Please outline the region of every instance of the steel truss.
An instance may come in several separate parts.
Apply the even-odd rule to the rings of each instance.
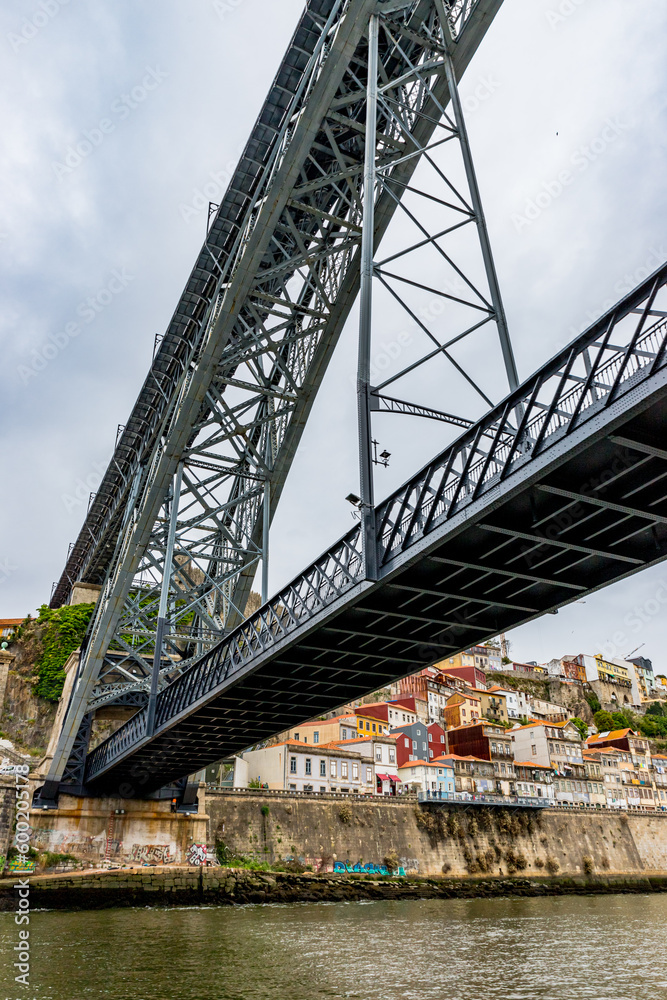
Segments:
[[[454,442],[377,508],[377,582],[367,580],[359,524],[276,596],[158,694],[154,729],[150,730],[145,708],[87,756],[86,782],[114,788],[115,772],[132,777],[132,795],[142,783],[149,789],[216,757],[221,731],[232,750],[272,734],[292,716],[295,722],[342,702],[342,692],[363,691],[371,679],[385,683],[412,666],[420,649],[435,661],[497,631],[503,616],[518,624],[667,557],[667,450],[635,421],[644,412],[652,412],[656,427],[664,428],[667,369],[667,263]],[[587,446],[602,455],[601,475],[592,481],[590,456],[577,468],[578,457]],[[400,581],[418,567],[409,587]],[[515,427],[512,414],[523,414]]]
[[[383,176],[374,198],[374,246],[378,246],[420,162],[441,130],[460,139],[460,127],[442,114],[449,101],[448,79],[461,76],[503,0],[469,0],[449,4],[434,0],[310,0],[228,190],[211,223],[202,251],[87,517],[53,597],[53,607],[65,602],[76,580],[103,584],[51,772],[51,786],[59,781],[85,715],[124,694],[161,689],[244,618],[253,579],[262,563],[263,599],[267,597],[268,530],[312,403],[359,287],[359,262],[363,220],[369,18],[380,16],[383,33],[378,59],[382,93],[374,163]],[[156,639],[165,579],[168,590],[164,645]],[[479,219],[469,201],[462,199],[464,219]],[[166,561],[170,531],[173,537],[173,558]]]

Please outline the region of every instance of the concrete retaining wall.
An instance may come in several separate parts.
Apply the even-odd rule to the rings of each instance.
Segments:
[[[536,875],[550,870],[577,876],[587,871],[611,874],[667,872],[667,815],[621,814],[605,811],[519,810],[514,813],[495,807],[484,809],[432,804],[420,807],[414,799],[343,799],[244,793],[207,792],[210,842],[221,841],[235,853],[273,862],[294,857],[317,870],[331,870],[335,861],[383,863],[386,856],[395,856],[406,871],[423,875],[488,873],[507,875],[519,870]]]

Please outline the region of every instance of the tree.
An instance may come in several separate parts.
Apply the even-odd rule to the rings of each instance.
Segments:
[[[619,710],[611,714],[613,722],[613,727],[618,729],[625,728],[632,728],[634,724],[634,716],[626,710]]]
[[[614,721],[611,713],[605,710],[599,710],[594,715],[594,722],[599,732],[606,732],[614,729]]]
[[[601,705],[599,700],[597,696],[593,691],[585,697],[593,714],[601,710]]]
[[[581,718],[577,717],[573,717],[570,721],[575,725],[580,734],[582,741],[586,740],[588,736],[588,726]]]

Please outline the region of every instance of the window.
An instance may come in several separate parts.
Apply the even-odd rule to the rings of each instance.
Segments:
[[[375,757],[376,757],[376,761],[381,762],[382,760],[382,750],[381,746],[376,746]]]
[[[367,767],[366,770],[366,781],[369,785],[372,781],[372,771],[371,767]]]
[[[347,761],[343,761],[342,763],[341,761],[341,778],[347,779],[348,775],[348,765]]]
[[[428,736],[428,741],[431,742],[432,740],[432,735],[429,731]]]
[[[374,734],[377,730],[376,729],[376,725],[374,722],[372,725],[372,731]]]
[[[415,740],[412,741],[412,746],[413,750],[416,750],[417,748],[417,741]]]
[[[444,744],[445,740],[445,738],[443,734],[442,736],[441,734],[440,739],[441,744]]]
[[[320,760],[320,776],[322,777],[326,777],[326,760]]]
[[[317,730],[313,735],[313,743],[318,745],[319,741],[319,733]]]
[[[309,776],[312,772],[312,763],[310,758],[306,758],[305,765],[305,774]]]
[[[307,784],[303,786],[303,791],[306,792],[312,792],[313,788],[312,784]]]
[[[389,762],[391,763],[395,763],[395,749],[390,747],[389,752]]]
[[[294,791],[296,791],[296,784],[289,784],[289,790]]]
[[[433,752],[433,750],[429,749],[429,759],[432,759],[434,755]]]
[[[359,767],[358,763],[354,762],[353,761],[352,768],[352,776],[353,780],[358,780],[359,776]]]
[[[326,786],[320,786],[319,790],[321,794],[322,793],[326,792]]]
[[[331,761],[330,766],[330,773],[332,778],[336,778],[337,776],[337,762],[335,761]]]
[[[406,738],[404,741],[405,748],[408,748],[409,750],[410,745],[410,741]]]
[[[425,751],[427,750],[427,746],[426,742],[422,741],[422,747],[423,751]]]
[[[297,771],[297,762],[296,757],[291,757],[290,760],[290,773],[295,774]]]
[[[532,747],[532,755],[536,755],[537,751],[537,748],[535,744],[533,744]]]
[[[405,722],[406,720],[405,714],[403,712],[402,714],[402,721]]]
[[[496,753],[497,751],[496,744],[492,742],[491,745],[491,751],[492,753]]]
[[[295,733],[294,738],[297,741],[299,741],[299,732]]]
[[[344,740],[347,739],[347,732],[346,728],[342,728],[341,732],[343,741]]]

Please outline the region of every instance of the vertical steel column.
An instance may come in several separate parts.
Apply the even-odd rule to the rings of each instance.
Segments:
[[[265,604],[268,600],[269,549],[270,519],[270,482],[267,478],[264,483],[263,512],[263,530],[262,553],[262,576],[261,599],[262,604]]]
[[[493,257],[484,213],[456,79],[451,53],[453,42],[443,0],[436,0],[436,5],[440,14],[445,52],[444,56],[446,76],[462,153],[463,160],[477,226],[481,249],[495,317],[510,390],[516,389],[519,384],[518,374]]]
[[[379,17],[374,13],[369,20],[368,43],[368,69],[363,196],[363,212],[361,258],[360,315],[357,391],[360,480],[363,555],[366,579],[377,579],[377,545],[375,527],[370,396],[370,366],[372,319],[372,297],[374,238],[374,215],[376,172],[376,144]]]
[[[172,491],[172,500],[165,552],[162,585],[158,615],[154,655],[148,706],[147,731],[148,736],[154,732],[159,677],[164,636],[168,623],[168,603],[170,588],[178,512],[183,472],[183,462],[178,465]]]

